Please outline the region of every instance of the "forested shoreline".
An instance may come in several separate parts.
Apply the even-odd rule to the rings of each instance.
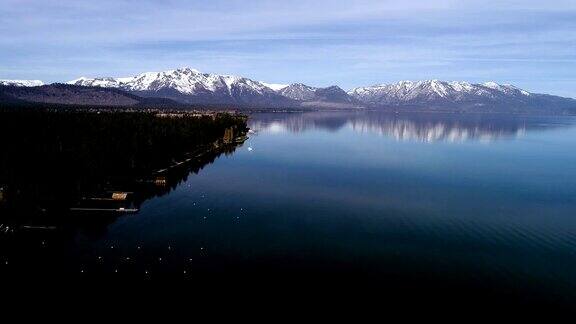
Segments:
[[[52,207],[65,208],[90,192],[111,188],[116,183],[130,183],[151,177],[154,170],[165,168],[184,158],[190,153],[201,149],[206,152],[220,143],[231,145],[229,136],[243,136],[247,133],[246,116],[227,113],[189,112],[174,111],[169,113],[151,110],[141,111],[94,109],[49,109],[45,108],[25,109],[0,107],[0,135],[1,139],[0,158],[0,208],[14,210],[43,209]]]

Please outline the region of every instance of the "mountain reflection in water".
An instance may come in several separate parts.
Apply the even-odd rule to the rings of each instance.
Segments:
[[[335,132],[343,128],[349,128],[356,132],[375,134],[392,138],[399,141],[440,142],[491,141],[503,138],[519,137],[532,130],[542,130],[568,126],[571,124],[565,118],[519,115],[473,114],[443,114],[439,113],[401,114],[396,114],[376,112],[313,112],[300,114],[296,113],[253,114],[249,127],[255,131],[286,132],[299,133],[317,129]]]

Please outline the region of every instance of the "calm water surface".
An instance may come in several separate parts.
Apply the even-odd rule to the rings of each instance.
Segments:
[[[166,195],[148,200],[137,214],[118,218],[99,228],[82,228],[64,237],[52,234],[25,235],[16,241],[34,250],[39,262],[47,262],[42,253],[57,255],[52,266],[63,272],[89,278],[118,275],[148,278],[193,278],[199,273],[219,273],[232,276],[236,273],[278,273],[284,275],[329,274],[361,274],[376,281],[415,282],[450,282],[456,285],[487,286],[503,291],[519,289],[562,300],[573,298],[576,285],[576,120],[571,117],[536,117],[485,115],[395,114],[328,112],[324,113],[254,114],[250,118],[251,138],[232,155],[220,157],[197,174],[193,174]],[[18,251],[10,251],[4,258],[12,264],[22,259]]]

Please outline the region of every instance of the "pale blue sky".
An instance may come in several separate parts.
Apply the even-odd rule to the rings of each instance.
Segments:
[[[502,83],[511,83],[531,91],[576,97],[576,0],[522,1],[490,0],[476,1],[438,0],[417,1],[403,0],[317,0],[313,1],[295,0],[213,0],[209,1],[155,0],[101,0],[97,1],[29,0],[0,0],[0,79],[40,79],[46,82],[71,80],[80,76],[128,76],[147,71],[157,71],[189,66],[205,72],[241,75],[263,81],[280,83],[301,82],[318,86],[337,84],[346,89],[354,87],[405,80],[436,79],[481,82],[492,80]]]

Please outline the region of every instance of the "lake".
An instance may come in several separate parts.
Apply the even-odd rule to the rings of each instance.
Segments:
[[[494,296],[512,296],[524,301],[545,301],[551,304],[570,304],[575,300],[576,272],[576,118],[570,117],[511,116],[503,115],[386,114],[374,112],[311,112],[307,113],[262,113],[249,116],[250,138],[232,154],[224,155],[185,178],[169,192],[144,202],[137,214],[83,224],[71,230],[59,231],[28,230],[5,235],[1,258],[3,271],[17,276],[26,264],[26,272],[38,275],[59,273],[71,277],[94,279],[116,277],[151,279],[182,279],[196,281],[203,275],[216,274],[225,278],[275,278],[279,280],[319,278],[343,281],[361,278],[365,281],[398,289],[423,287]]]

